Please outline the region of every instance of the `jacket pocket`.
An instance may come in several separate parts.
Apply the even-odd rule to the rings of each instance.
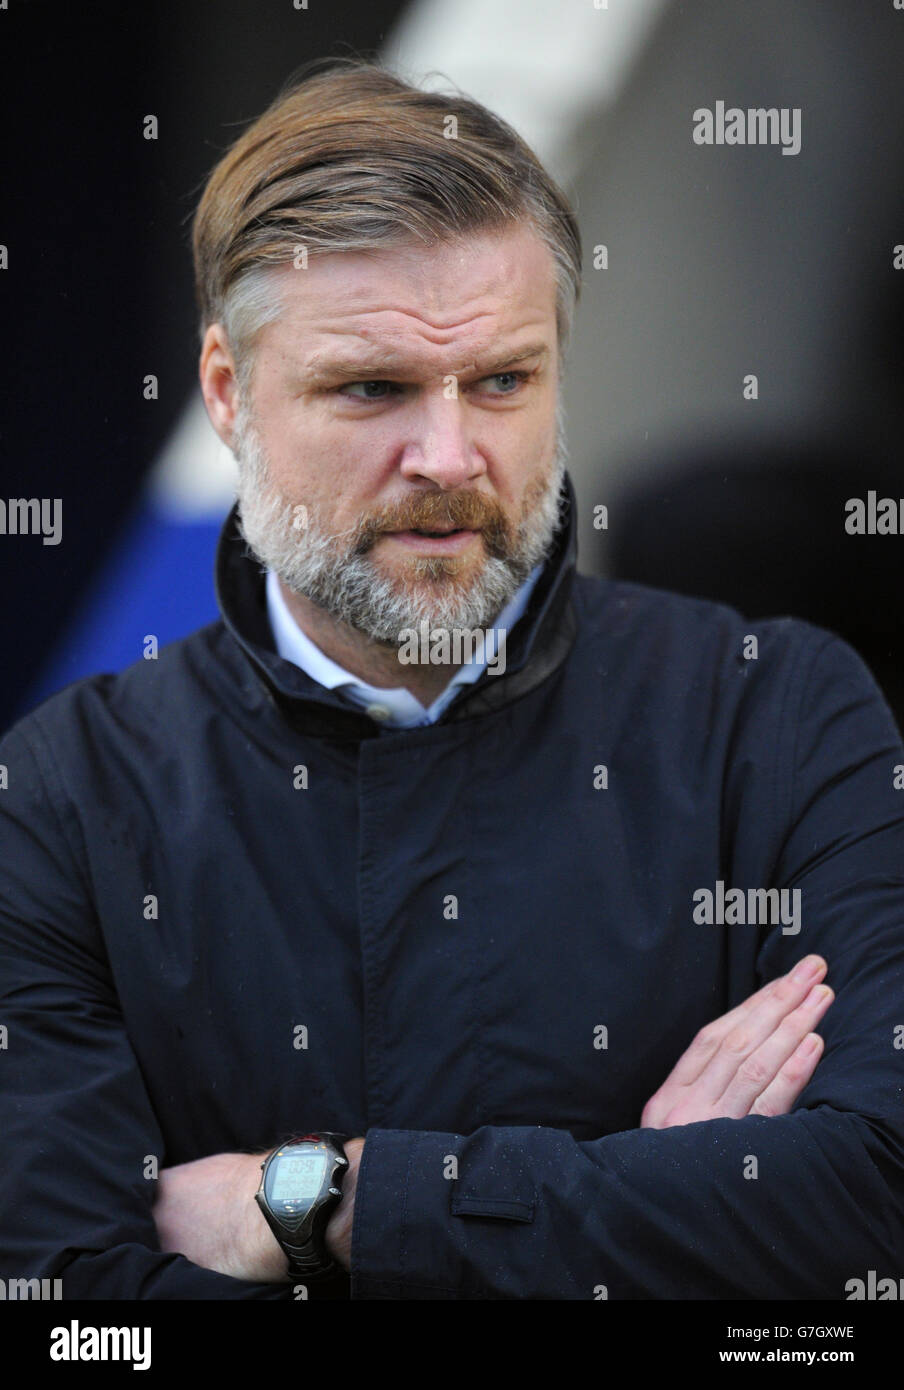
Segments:
[[[456,1193],[452,1195],[451,1210],[452,1215],[465,1216],[492,1217],[501,1219],[525,1222],[533,1222],[535,1211],[535,1201],[527,1201],[471,1195],[460,1195]]]

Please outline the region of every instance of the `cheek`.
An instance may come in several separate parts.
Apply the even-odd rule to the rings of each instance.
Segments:
[[[504,468],[498,476],[497,491],[502,503],[510,517],[518,518],[541,492],[548,477],[552,456],[552,450],[548,443],[546,434],[533,431],[525,434],[515,455],[506,459]]]
[[[267,457],[268,472],[271,483],[286,500],[294,504],[303,502],[329,517],[337,506],[337,466],[328,453],[321,454],[309,435],[294,429],[280,429],[278,423],[271,423],[264,441]]]

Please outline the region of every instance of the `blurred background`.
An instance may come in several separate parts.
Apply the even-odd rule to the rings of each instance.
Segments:
[[[165,0],[152,6],[13,0],[0,15],[0,103],[4,124],[0,234],[9,262],[0,275],[0,497],[62,498],[62,543],[46,547],[37,536],[0,536],[4,580],[0,608],[0,729],[70,680],[139,660],[146,633],[166,643],[215,618],[212,553],[233,496],[234,463],[208,423],[197,382],[198,345],[190,257],[190,221],[209,169],[300,63],[329,52],[379,55],[405,76],[439,87],[449,80],[515,124],[574,200],[585,244],[584,285],[565,385],[571,470],[580,506],[579,568],[733,603],[749,617],[794,614],[839,632],[862,653],[904,723],[901,575],[904,535],[848,535],[844,502],[873,492],[899,500],[904,531],[904,269],[895,269],[895,247],[904,243],[904,12],[882,0],[412,0]],[[694,110],[725,106],[801,108],[801,152],[786,157],[779,146],[697,146],[692,138]],[[145,116],[157,116],[159,138],[143,139]],[[608,529],[592,526],[597,504],[608,508]],[[158,398],[145,399],[146,376],[158,378]],[[744,379],[757,377],[757,399],[745,398]]]

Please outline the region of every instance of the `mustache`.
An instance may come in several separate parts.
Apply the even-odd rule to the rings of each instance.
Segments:
[[[501,508],[483,495],[472,491],[455,494],[427,493],[396,506],[384,508],[362,520],[354,532],[353,549],[356,554],[363,554],[370,550],[381,535],[388,531],[466,529],[480,531],[491,554],[505,556],[510,524]]]

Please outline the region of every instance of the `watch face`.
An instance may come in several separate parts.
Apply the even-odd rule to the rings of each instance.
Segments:
[[[271,1202],[285,1203],[291,1206],[312,1201],[319,1194],[329,1163],[329,1156],[325,1151],[294,1152],[280,1157],[274,1162],[268,1197]]]

